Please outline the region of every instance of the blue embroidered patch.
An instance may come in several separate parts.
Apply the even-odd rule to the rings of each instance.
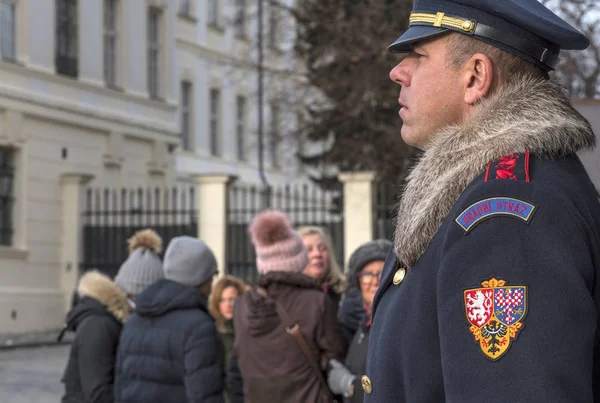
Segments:
[[[518,199],[505,197],[498,197],[482,200],[473,204],[466,209],[456,218],[456,222],[465,232],[469,232],[472,228],[485,219],[493,216],[500,215],[510,216],[518,218],[528,223],[537,207],[531,204]]]

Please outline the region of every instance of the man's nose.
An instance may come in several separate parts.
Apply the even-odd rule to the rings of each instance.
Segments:
[[[405,86],[410,86],[410,78],[411,76],[409,68],[405,62],[406,61],[402,61],[391,70],[389,74],[390,79],[394,82],[400,85]]]

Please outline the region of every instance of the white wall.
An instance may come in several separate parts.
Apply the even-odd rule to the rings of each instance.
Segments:
[[[176,1],[146,0],[121,0],[122,21],[120,58],[119,62],[121,91],[105,87],[103,72],[103,0],[79,0],[79,77],[75,78],[54,75],[55,29],[55,1],[19,0],[17,10],[17,63],[0,61],[0,145],[16,146],[14,225],[14,241],[11,247],[0,246],[0,333],[17,333],[61,328],[64,318],[64,293],[61,287],[61,230],[61,196],[60,177],[66,173],[90,174],[96,178],[90,183],[95,186],[154,186],[174,183],[177,175],[174,156],[166,151],[179,143],[179,124],[177,106],[179,72],[175,53]],[[164,15],[162,101],[149,99],[147,85],[146,48],[146,18],[148,5],[162,7]]]
[[[194,1],[193,18],[179,17],[177,33],[177,57],[179,68],[179,79],[193,82],[194,110],[193,122],[195,147],[192,152],[180,150],[177,155],[177,168],[180,176],[208,173],[224,173],[238,176],[241,181],[259,183],[258,164],[258,89],[256,38],[257,23],[254,2],[249,2],[247,25],[247,40],[240,40],[235,37],[232,21],[234,10],[233,2],[221,0],[222,29],[215,29],[207,24],[206,1]],[[263,115],[264,129],[264,148],[265,170],[270,183],[290,183],[307,178],[300,176],[299,164],[295,156],[297,145],[291,136],[295,114],[281,105],[281,125],[284,138],[280,147],[281,169],[275,169],[272,165],[268,148],[270,120],[269,100],[273,97],[281,97],[280,89],[286,79],[274,76],[267,71],[264,81],[265,90]],[[221,89],[221,137],[222,157],[211,156],[209,146],[209,94],[212,87]],[[236,115],[236,99],[239,94],[247,98],[247,122],[245,140],[247,160],[243,162],[237,160]],[[293,64],[293,53],[286,32],[293,31],[288,23],[282,31],[282,38],[288,41],[287,51],[273,57],[265,41],[266,68],[280,69]],[[264,19],[265,23],[264,32],[268,32],[268,14],[265,9]]]
[[[589,174],[592,181],[600,193],[600,100],[575,100],[573,103],[576,109],[587,119],[588,119],[593,128],[597,138],[598,147],[593,151],[581,153],[580,157]]]

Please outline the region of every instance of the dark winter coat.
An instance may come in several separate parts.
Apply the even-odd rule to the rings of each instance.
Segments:
[[[123,329],[117,358],[115,391],[117,403],[201,403],[223,403],[223,379],[222,364],[223,347],[215,327],[214,322],[207,309],[207,300],[197,289],[185,286],[167,279],[161,279],[144,290],[136,299],[136,313],[130,317]]]
[[[363,300],[361,290],[357,288],[351,288],[342,301],[338,313],[338,320],[343,331],[349,343],[352,341],[356,332],[360,327],[361,323],[365,321],[366,312],[363,306]]]
[[[224,362],[223,360],[225,376],[227,375],[228,366],[227,363],[229,362],[235,338],[235,335],[233,329],[233,320],[229,321],[226,321],[224,327],[217,329],[223,345],[223,352]]]
[[[364,326],[360,326],[353,339],[344,364],[349,371],[356,376],[354,383],[354,395],[350,398],[344,398],[344,403],[362,403],[364,395],[361,385],[361,378],[366,372],[367,357],[370,334],[370,326],[362,325]]]
[[[65,393],[62,399],[62,403],[114,403],[114,393],[113,389],[115,361],[122,323],[130,313],[130,308],[128,304],[126,294],[122,291],[108,278],[96,272],[89,272],[82,277],[79,283],[77,291],[79,295],[78,302],[67,315],[66,331],[75,331],[76,335],[72,344],[67,365],[62,378],[65,388]]]
[[[327,285],[322,286],[323,291],[327,294],[332,301],[334,306],[336,315],[337,315],[339,307],[343,297],[343,293],[338,293],[335,289],[337,282],[336,284],[330,285],[325,284]]]
[[[293,321],[297,323],[316,360],[325,371],[331,358],[342,361],[346,351],[347,344],[336,320],[334,307],[330,298],[322,292],[316,280],[298,273],[271,272],[259,278],[259,286],[267,291],[269,300],[254,291],[243,295],[236,303],[234,310],[234,324],[236,335],[229,376],[234,380],[230,387],[232,394],[232,402],[261,403],[265,402],[294,403],[319,402],[323,392],[321,384],[302,351],[292,336],[286,333],[285,328],[288,324],[279,315],[274,301],[281,304]]]
[[[399,208],[395,247],[384,265],[380,288],[375,297],[366,376],[363,380],[367,403],[495,402],[600,402],[600,206],[597,193],[575,153],[594,144],[594,136],[588,124],[571,106],[559,87],[549,82],[525,81],[508,86],[478,106],[468,121],[440,132],[410,175]]]

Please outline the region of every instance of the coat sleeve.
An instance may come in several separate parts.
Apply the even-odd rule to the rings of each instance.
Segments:
[[[193,403],[220,403],[224,402],[223,389],[223,382],[222,363],[220,359],[221,355],[222,344],[218,340],[218,336],[213,323],[207,320],[194,328],[186,338],[184,348],[185,385],[188,402]]]
[[[325,370],[329,361],[333,358],[343,363],[348,346],[348,341],[344,336],[337,320],[337,310],[332,300],[327,295],[323,295],[324,300],[324,310],[322,318],[316,330],[316,343],[321,353],[321,365]]]
[[[115,361],[120,331],[118,326],[111,318],[103,317],[90,317],[82,323],[77,330],[76,342],[78,346],[78,355],[81,385],[87,403],[114,403],[114,394],[113,390]]]
[[[244,403],[243,379],[239,368],[236,353],[234,348],[230,355],[228,366],[228,381],[227,379],[228,387],[228,394],[230,403]]]
[[[438,326],[446,402],[497,402],[518,401],[593,402],[592,379],[594,348],[597,323],[597,307],[592,294],[595,278],[594,264],[590,247],[593,237],[580,213],[566,200],[536,191],[532,196],[537,210],[528,224],[516,218],[503,216],[493,217],[480,223],[467,233],[454,224],[446,235],[447,241],[442,252],[441,265],[437,280]],[[484,288],[483,281],[493,279],[505,281],[492,291],[478,296],[474,290]],[[524,290],[522,303],[510,286]]]
[[[338,320],[346,338],[350,342],[352,341],[356,332],[364,320],[366,315],[364,307],[362,305],[362,295],[360,290],[356,288],[352,288],[342,301],[338,313]]]

